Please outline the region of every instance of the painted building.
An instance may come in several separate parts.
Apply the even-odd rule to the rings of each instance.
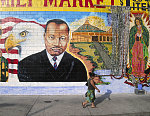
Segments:
[[[85,22],[85,23],[72,33],[72,37],[71,42],[112,42],[112,29],[110,28],[107,32],[99,29],[99,28],[96,27],[91,25],[90,24],[88,20],[88,18]]]

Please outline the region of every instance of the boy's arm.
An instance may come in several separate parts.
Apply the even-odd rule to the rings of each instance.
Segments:
[[[99,92],[101,91],[95,86],[95,85],[92,79],[90,82],[93,87]]]

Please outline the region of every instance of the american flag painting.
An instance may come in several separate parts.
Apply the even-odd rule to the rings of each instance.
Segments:
[[[12,77],[17,77],[18,69],[18,61],[32,54],[36,53],[45,49],[43,36],[44,34],[44,29],[45,25],[40,24],[34,21],[27,21],[17,18],[12,17],[8,17],[0,20],[1,35],[0,36],[0,49],[2,52],[2,56],[6,58],[8,61],[8,67],[9,77],[8,81],[11,80]]]

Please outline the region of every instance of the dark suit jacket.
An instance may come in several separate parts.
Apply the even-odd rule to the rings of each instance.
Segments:
[[[43,50],[43,51],[32,55],[27,57],[26,58],[19,62],[18,67],[18,77],[20,82],[82,82],[87,80],[87,73],[85,67],[82,63],[81,61],[76,58],[75,58],[71,55],[69,53],[65,52],[63,57],[56,71],[55,69],[54,69],[49,60],[46,53],[46,50]]]

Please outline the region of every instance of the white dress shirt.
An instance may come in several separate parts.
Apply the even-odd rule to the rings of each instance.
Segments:
[[[55,56],[51,56],[47,51],[46,49],[46,53],[50,62],[54,68],[54,60],[52,58]],[[58,67],[61,60],[64,54],[64,52],[58,56],[55,57],[57,57],[56,64],[57,62],[57,67]]]

